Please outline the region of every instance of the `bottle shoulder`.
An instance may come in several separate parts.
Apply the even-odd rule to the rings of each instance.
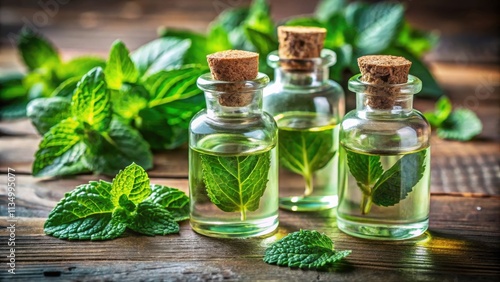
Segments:
[[[200,134],[202,135],[218,133],[245,134],[257,131],[263,131],[270,135],[277,135],[278,127],[273,117],[267,112],[246,117],[216,117],[216,118],[209,116],[206,110],[202,110],[195,115],[192,119],[189,126],[189,130],[191,134]]]

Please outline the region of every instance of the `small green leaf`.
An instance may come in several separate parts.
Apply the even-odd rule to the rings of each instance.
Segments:
[[[187,30],[182,30],[171,28],[164,28],[159,31],[161,37],[168,38],[176,38],[180,40],[187,39],[191,40],[191,45],[185,54],[184,64],[206,64],[206,55],[210,53],[209,48],[209,44],[211,46],[219,43],[213,39],[207,40],[207,36],[205,35]],[[208,36],[210,38],[210,31]],[[221,49],[224,50],[231,48]]]
[[[151,184],[152,192],[147,201],[157,204],[169,211],[172,215],[176,221],[180,221],[184,220],[189,219],[189,197],[183,192],[175,188],[167,187],[167,186]]]
[[[61,61],[58,52],[50,42],[42,36],[28,29],[24,29],[21,33],[18,40],[18,48],[25,63],[27,67],[31,70],[37,69],[42,67],[55,68],[60,65]]]
[[[325,22],[329,20],[331,17],[336,15],[342,13],[345,6],[346,5],[345,0],[321,0],[316,7],[315,12],[315,17],[320,20]]]
[[[405,199],[422,177],[426,168],[425,159],[426,161],[427,150],[422,150],[418,152],[405,155],[396,162],[392,167],[385,171],[372,188],[372,200],[374,204],[381,206],[392,206]]]
[[[436,102],[435,109],[433,112],[425,112],[424,115],[425,117],[433,127],[438,127],[448,118],[452,111],[452,106],[451,102],[448,97],[444,96],[443,96]]]
[[[118,174],[113,180],[111,191],[111,202],[116,206],[120,206],[120,200],[123,194],[129,200],[136,205],[140,203],[150,195],[151,191],[148,175],[147,174],[142,167],[138,166],[134,162],[123,170],[118,173]]]
[[[139,72],[140,76],[148,76],[162,70],[166,70],[166,69],[181,65],[183,63],[184,57],[191,45],[191,41],[188,39],[182,40],[175,38],[159,38],[148,43],[142,46],[132,54],[131,58]]]
[[[158,235],[164,235],[171,234],[179,232],[179,226],[170,212],[159,205],[151,202],[143,202],[138,205],[136,217],[135,217],[133,222],[128,227],[136,232],[151,236]]]
[[[214,23],[221,25],[228,34],[230,42],[234,49],[247,50],[252,51],[256,49],[246,37],[243,23],[247,19],[249,12],[249,8],[233,8],[224,10],[217,18]]]
[[[442,123],[440,128],[438,128],[437,133],[440,138],[447,139],[462,141],[467,141],[471,139],[475,136],[481,133],[482,129],[482,125],[481,121],[474,112],[467,109],[459,108],[461,109],[454,110],[444,122]]]
[[[50,130],[50,129],[61,121],[71,116],[70,100],[66,98],[60,97],[52,97],[50,98],[40,98],[33,100],[28,104],[27,109],[27,115],[40,134],[43,135]]]
[[[15,99],[24,98],[27,94],[28,90],[24,87],[23,82],[24,75],[19,73],[8,73],[0,76],[0,101],[2,101],[2,104],[8,101],[17,100]]]
[[[107,196],[111,187],[109,183],[101,181],[102,182],[91,182],[85,185],[81,185],[66,195],[56,206],[49,215],[47,220],[44,225],[44,230],[46,234],[62,239],[77,240],[103,240],[112,239],[118,237],[125,231],[126,225],[122,222],[118,221],[112,217],[112,213],[115,208]]]
[[[86,148],[83,137],[77,133],[80,129],[80,124],[72,118],[68,118],[55,125],[45,134],[37,152],[36,152],[32,170],[34,176],[44,176],[67,175],[76,174],[89,171],[81,160],[85,152]]]
[[[83,56],[81,57],[77,57],[63,63],[61,67],[57,69],[57,75],[60,80],[66,80],[71,78],[75,78],[80,79],[84,75],[94,68],[97,67],[105,68],[106,64],[105,60],[101,58],[89,56]]]
[[[80,82],[80,77],[71,77],[64,81],[52,92],[51,96],[65,97],[71,99],[75,90],[77,87],[79,80]]]
[[[78,84],[73,96],[71,106],[73,115],[76,119],[89,125],[96,130],[101,131],[106,131],[110,123],[112,114],[111,109],[110,95],[105,82],[103,72],[101,68],[95,68],[85,75],[82,78]]]
[[[138,84],[134,84],[124,83],[119,90],[112,90],[111,92],[112,106],[113,112],[121,117],[127,121],[131,120],[137,117],[140,111],[147,107],[149,98],[149,93],[142,85]]]
[[[129,56],[129,51],[126,47],[122,41],[118,40],[113,43],[110,53],[108,61],[104,70],[107,86],[111,89],[119,90],[124,82],[135,83],[139,77],[139,73]]]
[[[241,156],[214,156],[205,154],[201,155],[201,161],[203,173],[203,177],[207,190],[208,196],[213,203],[222,210],[226,212],[241,212],[241,220],[246,220],[246,211],[254,211],[258,209],[260,200],[267,186],[269,169],[270,169],[270,151],[264,153]]]
[[[351,250],[339,251],[334,250],[334,243],[329,237],[316,231],[300,230],[300,231],[288,234],[287,236],[276,242],[267,249],[263,258],[264,262],[281,266],[297,267],[303,269],[322,269],[333,265],[350,254]]]
[[[403,26],[398,34],[396,44],[408,50],[414,55],[418,57],[422,57],[425,53],[431,50],[438,42],[439,37],[437,36],[435,32],[426,32],[414,29],[406,20]]]
[[[214,22],[209,25],[207,36],[207,53],[214,53],[220,51],[232,49],[233,47],[229,39],[229,35],[228,33],[221,24],[217,22]],[[206,64],[206,55],[203,61],[199,63]]]
[[[384,172],[379,156],[375,156],[362,154],[358,154],[348,150],[347,155],[347,161],[350,172],[356,180],[358,187],[362,190],[364,194],[369,195],[371,194],[371,188]]]

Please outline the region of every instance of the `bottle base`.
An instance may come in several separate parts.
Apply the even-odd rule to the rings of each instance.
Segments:
[[[208,237],[227,238],[246,238],[266,235],[276,230],[279,224],[278,215],[264,219],[258,220],[251,220],[240,222],[205,221],[194,220],[190,219],[190,225],[195,232]]]
[[[362,223],[344,219],[338,216],[337,219],[337,225],[340,230],[352,236],[366,239],[381,240],[403,240],[413,238],[423,234],[428,228],[428,219],[419,222],[408,224],[392,224],[382,223],[378,224],[370,223]]]
[[[338,196],[295,196],[293,197],[283,197],[279,199],[279,207],[286,210],[295,211],[319,211],[334,208],[338,205]]]

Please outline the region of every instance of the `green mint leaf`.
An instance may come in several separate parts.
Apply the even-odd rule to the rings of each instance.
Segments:
[[[312,132],[304,130],[290,130],[290,128],[280,127],[279,134],[279,146],[280,164],[284,167],[295,173],[302,175],[306,180],[311,179],[314,172],[326,166],[332,159],[336,152],[334,149],[334,134],[333,129]]]
[[[142,46],[132,54],[131,58],[139,72],[140,76],[148,76],[162,70],[181,65],[183,62],[184,57],[192,42],[188,39],[182,40],[174,38],[159,38],[148,43]]]
[[[183,192],[175,188],[167,187],[167,186],[151,184],[152,193],[145,201],[151,202],[156,204],[164,208],[169,211],[172,215],[175,221],[180,221],[184,220],[189,219],[190,215],[189,206],[189,197]]]
[[[112,218],[112,214],[115,207],[108,197],[111,186],[109,182],[100,181],[78,186],[76,189],[66,194],[64,198],[59,202],[49,215],[47,220],[44,225],[44,230],[46,234],[62,239],[77,240],[103,240],[112,239],[118,237],[125,231],[126,225],[122,222],[116,220]]]
[[[397,37],[396,45],[402,46],[417,57],[422,57],[426,52],[430,51],[433,47],[437,45],[439,37],[436,33],[432,32],[426,32],[414,29],[407,21],[405,21]]]
[[[28,104],[27,109],[27,115],[31,120],[32,123],[40,134],[43,135],[50,130],[50,129],[61,121],[71,116],[70,100],[66,98],[60,97],[52,97],[50,98],[40,98],[33,100]]]
[[[303,269],[322,269],[333,265],[350,254],[351,250],[339,251],[334,250],[334,243],[329,237],[316,231],[302,230],[290,234],[271,245],[266,251],[263,260],[267,263],[282,266],[297,267]]]
[[[44,136],[35,155],[35,159],[32,170],[34,176],[44,176],[67,175],[87,172],[88,170],[81,160],[85,152],[86,148],[85,144],[82,139],[83,137],[78,133],[81,129],[78,122],[71,118],[67,118],[51,128]]]
[[[175,70],[165,71],[161,71],[152,75],[143,83],[150,94],[150,100],[149,107],[153,107],[169,103],[174,101],[191,97],[203,93],[198,88],[196,84],[197,78],[202,74],[208,71],[207,67],[203,67],[196,65],[189,65]]]
[[[358,154],[351,151],[346,151],[347,155],[347,161],[350,172],[356,180],[358,187],[362,190],[365,195],[371,195],[371,188],[382,175],[384,171],[381,164],[379,156],[374,156],[362,154]]]
[[[213,203],[222,210],[226,212],[241,212],[241,220],[246,220],[246,211],[254,211],[258,209],[260,200],[266,188],[268,180],[268,175],[270,167],[270,152],[263,153],[244,156],[223,156],[201,155],[201,162],[204,181],[207,188],[208,196]]]
[[[217,22],[214,22],[209,25],[207,36],[207,53],[214,53],[220,51],[231,49],[233,48],[231,43],[229,39],[229,35],[228,33],[221,24]],[[204,56],[204,61],[199,63],[205,64],[206,58]]]
[[[136,211],[137,207],[132,201],[128,199],[127,195],[123,194],[122,194],[119,199],[118,203],[121,208],[128,212],[132,212]]]
[[[6,102],[24,98],[27,92],[27,90],[23,84],[24,75],[20,73],[8,73],[0,76],[0,101],[2,101],[2,104]]]
[[[208,40],[205,35],[187,30],[182,30],[171,28],[162,28],[159,32],[160,37],[169,38],[176,38],[180,40],[187,39],[191,40],[191,45],[185,54],[184,64],[206,64],[206,55],[213,52],[209,50],[209,45],[218,44],[216,41],[212,43],[212,39]],[[226,48],[225,50],[231,48]],[[210,35],[207,36],[210,37]]]
[[[370,5],[361,6],[356,12],[353,17],[348,17],[349,23],[351,25],[357,30],[357,36],[355,42],[355,46],[361,55],[377,53],[387,48],[395,38],[399,28],[403,22],[404,16],[404,7],[400,4],[382,2]]]
[[[110,126],[107,132],[103,133],[92,131],[88,132],[85,139],[88,149],[83,160],[86,166],[93,171],[109,175],[115,175],[121,169],[131,163],[134,162],[146,169],[150,169],[153,165],[153,157],[148,144],[137,131],[129,126],[124,124],[119,119],[112,119]]]
[[[438,127],[448,118],[452,111],[452,106],[451,102],[448,97],[444,96],[443,96],[436,102],[435,109],[433,112],[425,112],[424,115],[425,117],[433,127]]]
[[[46,39],[40,35],[28,29],[24,29],[21,33],[18,40],[18,48],[25,63],[28,68],[32,70],[40,68],[45,67],[52,69],[60,65],[61,61],[59,55],[57,51],[51,43]]]
[[[113,113],[115,113],[125,120],[125,121],[129,121],[133,119],[138,117],[140,111],[148,107],[149,93],[143,86],[138,84],[134,84],[124,83],[119,90],[111,90],[111,96],[113,103],[112,102]]]
[[[119,172],[117,176],[113,179],[111,191],[111,202],[116,206],[120,206],[120,200],[125,203],[121,197],[126,195],[126,201],[130,200],[134,204],[139,204],[150,195],[151,191],[148,175],[143,168],[136,164],[132,163],[123,170]]]
[[[123,83],[126,82],[132,83],[136,82],[139,76],[139,73],[129,56],[129,51],[126,47],[122,41],[118,40],[113,43],[110,53],[108,61],[104,70],[105,75],[106,79],[107,85],[110,89],[120,89]]]
[[[51,96],[63,97],[71,99],[75,90],[77,87],[79,80],[80,82],[80,77],[71,77],[73,78],[69,78],[61,83],[52,93]]]
[[[427,150],[422,150],[418,152],[405,155],[400,159],[390,168],[383,173],[374,186],[372,190],[372,200],[374,204],[381,206],[392,206],[405,199],[422,177],[426,168],[425,159],[426,161]]]
[[[105,82],[102,68],[94,68],[81,79],[76,88],[73,96],[71,105],[73,116],[79,121],[87,124],[97,131],[106,131],[109,126],[111,119],[111,108],[110,95]]]
[[[217,18],[214,23],[221,25],[228,34],[230,42],[234,49],[248,50],[251,51],[255,50],[255,48],[252,44],[247,38],[245,34],[245,30],[243,24],[247,18],[249,14],[249,8],[235,8],[233,9],[227,9],[222,12]]]
[[[325,22],[329,20],[332,16],[334,16],[343,12],[343,8],[345,7],[345,0],[321,0],[316,7],[315,12],[315,17],[320,20]]]
[[[26,117],[27,113],[26,114],[26,109],[28,101],[23,99],[21,99],[21,100],[4,105],[0,106],[0,120],[4,120],[17,119]]]
[[[459,108],[461,109],[454,110],[442,124],[440,128],[438,128],[437,133],[440,138],[447,139],[462,141],[467,141],[471,139],[475,136],[481,133],[482,129],[482,125],[481,121],[474,112],[467,109]]]
[[[89,56],[84,56],[80,57],[76,57],[66,62],[62,63],[62,66],[56,70],[58,78],[62,81],[67,79],[74,78],[80,79],[84,75],[94,68],[97,67],[105,68],[106,64],[105,60],[101,58]]]
[[[158,235],[164,235],[171,234],[179,232],[179,226],[170,212],[165,209],[161,206],[157,204],[150,202],[143,202],[138,205],[136,217],[135,215],[134,221],[133,221],[128,227],[136,232],[151,236]]]

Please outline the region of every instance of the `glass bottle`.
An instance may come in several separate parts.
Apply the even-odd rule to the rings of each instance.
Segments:
[[[280,59],[277,51],[270,53],[267,59],[269,65],[275,69],[275,81],[265,89],[264,110],[274,116],[279,128],[279,155],[281,168],[280,177],[283,183],[296,183],[293,188],[281,184],[280,197],[280,208],[295,211],[314,211],[332,208],[337,205],[338,147],[338,130],[337,126],[344,114],[344,93],[342,87],[337,83],[329,79],[329,69],[336,61],[336,54],[332,51],[323,48],[320,58],[302,59]],[[284,63],[288,65],[306,66],[298,70],[282,67]]]
[[[189,149],[189,174],[191,225],[194,231],[204,235],[216,237],[248,237],[261,235],[274,231],[278,225],[278,186],[277,145],[277,126],[271,115],[262,111],[262,101],[263,89],[269,82],[269,78],[261,73],[253,80],[234,82],[219,81],[212,78],[211,73],[199,77],[197,83],[199,88],[204,91],[207,107],[194,116],[190,124]],[[222,102],[225,95],[235,95],[234,91],[226,92],[220,89],[238,89],[238,94],[251,102],[244,106],[226,106]]]
[[[397,240],[411,238],[419,235],[427,230],[430,201],[430,126],[421,113],[413,109],[413,95],[419,92],[422,86],[421,80],[409,74],[407,83],[380,86],[361,81],[362,74],[358,74],[349,80],[349,90],[356,93],[357,107],[345,116],[340,127],[340,179],[339,203],[337,211],[337,223],[340,230],[354,236],[371,239]],[[378,97],[369,93],[378,93]]]

